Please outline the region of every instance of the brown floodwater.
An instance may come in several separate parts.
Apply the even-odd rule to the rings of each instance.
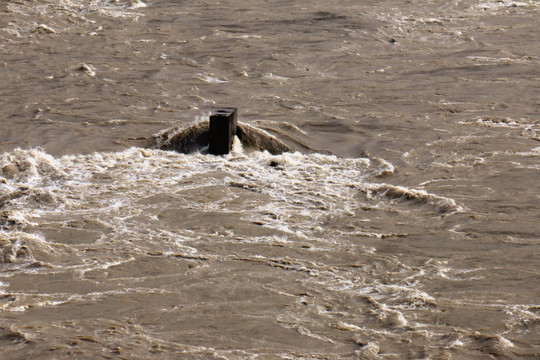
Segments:
[[[232,0],[220,1],[110,0],[3,0],[0,11],[0,359],[14,359],[540,359],[540,1],[497,0],[325,1]],[[254,151],[236,140],[230,155],[208,156],[203,145],[187,155],[170,150],[173,139],[190,137],[186,129],[201,126],[213,110],[221,106],[238,107],[240,122],[268,138],[274,136],[292,150],[283,152]]]

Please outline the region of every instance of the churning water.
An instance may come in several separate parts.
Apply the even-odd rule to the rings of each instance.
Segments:
[[[540,359],[540,61],[540,1],[316,1],[240,0],[214,1],[12,0],[0,2],[0,358],[5,359],[181,359]],[[169,150],[172,138],[186,135],[186,126],[198,127],[217,106],[238,106],[240,121],[282,141],[292,151],[254,151],[237,141],[230,155],[206,155],[203,148],[188,155]]]

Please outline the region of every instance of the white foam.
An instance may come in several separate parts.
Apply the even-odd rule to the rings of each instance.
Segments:
[[[516,305],[510,305],[504,307],[503,311],[511,317],[508,324],[511,328],[522,328],[526,330],[530,328],[537,327],[540,323],[540,304],[518,304]]]
[[[140,0],[130,0],[129,3],[129,7],[132,8],[142,8],[147,7],[147,4]]]
[[[515,8],[531,8],[539,6],[537,2],[533,1],[525,2],[516,1],[500,0],[502,1],[497,1],[483,2],[476,5],[472,8],[479,10],[484,11],[500,12],[501,11],[509,11]]]
[[[266,244],[272,246],[298,249],[303,252],[331,252],[337,248],[350,247],[350,241],[358,241],[354,235],[380,239],[401,234],[362,228],[371,226],[373,218],[358,213],[366,200],[365,191],[385,191],[391,188],[435,207],[454,205],[450,200],[427,192],[389,184],[372,182],[382,170],[392,167],[382,159],[345,159],[330,155],[291,153],[273,155],[267,152],[244,153],[237,139],[232,153],[225,156],[188,155],[159,150],[132,148],[113,153],[103,152],[84,155],[71,155],[55,158],[38,149],[18,150],[0,155],[0,165],[17,164],[20,172],[3,184],[14,189],[32,184],[31,193],[47,190],[54,194],[55,202],[36,203],[31,195],[20,197],[6,205],[6,209],[22,221],[39,223],[41,228],[81,230],[89,220],[95,229],[88,243],[60,246],[44,236],[31,242],[29,248],[51,266],[34,269],[22,267],[17,272],[57,273],[67,270],[85,280],[93,281],[91,270],[106,272],[113,266],[124,264],[143,254],[206,261],[250,261],[285,270],[301,272],[331,291],[370,295],[379,304],[375,310],[381,326],[389,329],[410,326],[407,311],[429,307],[435,300],[419,288],[419,279],[425,278],[427,273],[406,266],[396,257],[371,270],[368,262],[366,269],[355,267],[354,281],[340,269],[323,263],[277,255],[213,254],[195,246],[201,238],[227,244]],[[222,214],[225,219],[229,216],[245,226],[223,226],[207,222],[189,229],[167,224],[176,221],[181,225],[183,213],[192,216]],[[373,280],[379,271],[390,267],[398,280],[383,284]],[[59,297],[34,300],[41,306],[54,306],[55,301],[80,301],[76,298]],[[359,245],[359,254],[381,262],[374,247]],[[303,335],[325,341],[335,341],[306,325]],[[397,208],[392,197],[379,195],[378,201],[391,208]],[[354,226],[332,228],[333,220],[354,222]],[[25,311],[25,304],[14,303],[9,311]],[[179,214],[168,220],[168,211],[174,214],[177,209]],[[86,249],[100,249],[95,256]],[[254,224],[263,227],[260,233]],[[408,207],[407,200],[400,207]],[[366,282],[359,281],[365,274]],[[128,291],[144,291],[133,288]]]
[[[369,196],[373,197],[374,194],[381,194],[388,197],[389,199],[408,200],[422,204],[428,204],[439,208],[442,213],[453,213],[466,211],[465,207],[461,205],[458,205],[454,199],[449,198],[430,193],[423,189],[412,189],[401,186],[398,186],[382,183],[380,184],[368,184],[364,185],[364,191],[366,191]]]
[[[361,331],[364,328],[359,327],[359,326],[341,321],[340,321],[335,324],[333,324],[334,327],[340,330],[348,331],[353,332]]]
[[[286,81],[290,79],[288,77],[276,75],[272,73],[267,73],[263,75],[264,78],[281,82],[285,82]]]
[[[33,33],[49,35],[69,31],[70,26],[77,26],[77,23],[84,24],[93,24],[97,21],[86,18],[87,14],[97,13],[110,18],[127,18],[136,21],[141,16],[145,16],[139,10],[147,6],[142,0],[120,0],[116,1],[102,0],[45,0],[36,5],[34,2],[9,2],[7,5],[9,11],[18,14],[22,16],[19,21],[10,23],[6,31],[19,37],[26,36]],[[32,20],[41,17],[50,18],[50,22],[46,24],[37,24]],[[72,21],[71,21],[67,28],[64,21],[67,14]],[[95,30],[88,35],[96,35]]]
[[[195,79],[197,79],[206,83],[211,84],[218,84],[227,83],[229,80],[222,78],[219,77],[213,74],[205,73],[200,73],[195,76]]]
[[[85,72],[88,76],[93,77],[96,75],[96,71],[94,67],[92,65],[86,64],[83,63],[80,68],[81,70]]]
[[[479,56],[467,56],[467,58],[475,62],[499,63],[525,63],[530,62],[531,59],[527,57],[523,58],[507,58],[509,57],[498,58]]]

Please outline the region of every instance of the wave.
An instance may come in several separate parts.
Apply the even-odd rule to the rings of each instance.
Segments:
[[[438,211],[438,212],[443,214],[459,212],[463,212],[465,208],[457,204],[454,199],[449,198],[429,193],[424,190],[412,189],[401,186],[397,186],[389,184],[384,183],[380,184],[369,184],[364,188],[370,198],[374,195],[380,195],[390,199],[399,200],[410,203],[434,206]]]
[[[177,127],[160,132],[153,137],[153,148],[164,150],[173,150],[178,152],[187,154],[197,152],[204,153],[208,153],[209,133],[209,121],[201,121],[186,127]],[[243,123],[238,123],[236,135],[242,144],[243,148],[247,150],[266,151],[274,155],[293,151],[290,147],[280,140],[265,131]]]

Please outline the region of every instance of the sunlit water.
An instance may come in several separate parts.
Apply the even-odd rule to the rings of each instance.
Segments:
[[[539,359],[540,349],[540,160],[540,2],[490,1],[309,1],[181,1],[22,0],[1,2],[0,9],[0,353],[2,359],[111,358],[144,359],[272,359]],[[237,141],[230,155],[183,154],[162,150],[163,135],[180,134],[184,127],[203,120],[218,106],[238,106],[240,121],[263,130],[287,144],[293,151],[275,155],[245,148]]]

